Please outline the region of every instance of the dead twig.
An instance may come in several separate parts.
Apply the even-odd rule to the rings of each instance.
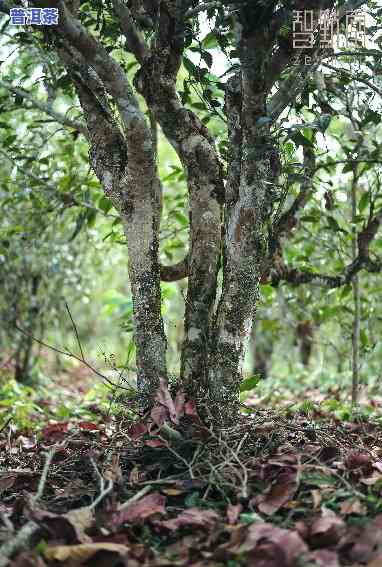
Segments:
[[[120,512],[124,510],[125,510],[132,504],[141,498],[150,491],[152,487],[150,483],[149,485],[147,485],[139,491],[133,496],[122,504],[119,508],[118,511]]]
[[[29,542],[33,536],[39,529],[39,525],[34,521],[30,520],[21,528],[17,534],[0,548],[0,567],[6,567],[9,563],[10,559],[16,552],[24,549],[28,546]],[[53,458],[57,450],[57,446],[49,449],[49,450],[46,454],[46,458],[40,480],[36,495],[32,497],[31,502],[34,506],[42,496],[44,491],[48,475],[49,468]]]
[[[113,482],[110,478],[105,486],[105,480],[99,471],[97,466],[94,460],[90,458],[91,463],[95,472],[99,482],[100,492],[99,496],[86,508],[89,510],[94,510],[99,503],[110,493],[113,487]]]
[[[15,324],[15,328],[25,336],[29,337],[36,341],[39,344],[57,353],[74,359],[82,363],[88,368],[95,374],[107,382],[111,386],[115,389],[117,388],[125,390],[131,392],[136,392],[132,387],[126,387],[119,384],[116,384],[110,380],[107,376],[100,372],[84,359],[68,350],[69,351],[65,351],[60,349],[54,346],[48,344],[34,336]]]

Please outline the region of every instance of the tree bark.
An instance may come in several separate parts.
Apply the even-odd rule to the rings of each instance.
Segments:
[[[143,96],[167,138],[177,153],[186,171],[189,196],[189,208],[190,230],[188,265],[188,287],[185,312],[185,336],[182,348],[181,361],[181,380],[183,386],[191,396],[205,396],[208,368],[208,345],[212,312],[216,294],[217,276],[221,251],[221,208],[224,198],[223,170],[218,158],[213,138],[208,130],[196,115],[182,105],[177,92],[176,79],[181,63],[181,57],[184,47],[185,20],[184,13],[187,2],[179,2],[179,9],[171,1],[162,2],[158,24],[159,33],[156,38],[152,56],[142,67],[135,80],[135,86]]]
[[[226,106],[227,116],[232,116],[229,125],[229,140],[231,149],[230,176],[227,186],[229,192],[226,205],[223,274],[223,288],[215,319],[213,334],[210,345],[209,387],[209,400],[212,413],[220,423],[229,425],[234,422],[238,413],[241,372],[246,343],[251,327],[259,294],[259,283],[268,248],[267,235],[267,222],[270,218],[274,196],[274,184],[279,174],[279,160],[278,151],[270,132],[270,127],[266,117],[266,78],[269,59],[269,40],[258,28],[250,29],[252,22],[244,23],[248,14],[243,11],[238,32],[239,55],[241,60],[241,74],[233,79],[227,89]],[[238,143],[240,149],[234,150]]]
[[[120,214],[128,244],[129,270],[133,302],[134,332],[137,354],[139,404],[142,412],[153,404],[156,391],[162,378],[166,378],[166,340],[161,312],[160,271],[158,256],[159,229],[161,206],[161,186],[157,174],[155,150],[149,125],[127,80],[124,72],[118,64],[95,39],[90,36],[63,5],[59,4],[60,22],[56,30],[64,41],[58,48],[58,52],[69,72],[76,87],[86,119],[91,147],[90,156],[92,166],[102,185],[105,193],[111,200]],[[111,95],[118,109],[122,128],[117,124],[107,98],[107,94]]]

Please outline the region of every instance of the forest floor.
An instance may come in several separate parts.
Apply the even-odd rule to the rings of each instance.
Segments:
[[[99,567],[191,566],[322,567],[355,566],[382,567],[382,425],[377,421],[359,416],[345,422],[318,408],[290,413],[259,406],[251,415],[243,415],[235,426],[223,432],[203,425],[192,401],[186,401],[180,393],[173,400],[163,384],[158,393],[158,406],[142,420],[112,415],[102,409],[93,408],[93,420],[76,417],[40,423],[39,428],[17,427],[6,421],[0,430],[0,567],[88,566]]]

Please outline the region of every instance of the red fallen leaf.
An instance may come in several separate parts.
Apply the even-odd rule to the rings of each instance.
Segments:
[[[122,524],[136,522],[147,518],[155,514],[165,514],[166,510],[165,509],[166,497],[158,492],[150,494],[131,504],[124,510],[116,513],[112,518],[111,522],[114,527],[118,527]]]
[[[291,500],[296,491],[297,485],[295,481],[295,473],[288,473],[290,472],[280,474],[276,483],[272,487],[269,493],[265,496],[258,497],[258,507],[259,511],[267,515],[271,515],[273,514],[290,500]]]
[[[154,423],[160,428],[165,423],[167,415],[167,409],[163,406],[155,406],[151,411],[150,415]]]
[[[167,446],[165,445],[167,444],[159,439],[149,439],[144,442],[145,445],[151,447],[160,447]]]
[[[185,397],[184,391],[178,390],[174,401],[175,409],[178,419],[184,415]]]
[[[236,523],[242,510],[242,505],[240,504],[236,504],[238,505],[229,505],[226,512],[228,520],[228,523],[232,525]]]
[[[364,469],[370,467],[372,464],[372,460],[370,455],[366,453],[356,452],[355,451],[348,454],[344,462],[345,466],[350,470],[358,469],[360,468]]]
[[[373,521],[365,525],[361,531],[357,530],[357,533],[353,534],[351,533],[349,538],[347,532],[341,543],[341,548],[344,548],[346,555],[346,559],[353,563],[365,562],[370,561],[375,557],[375,553],[382,540],[382,514],[380,514],[374,518]]]
[[[52,423],[46,426],[42,430],[42,434],[45,440],[50,440],[54,438],[54,440],[58,440],[63,438],[63,434],[67,432],[69,426],[69,422],[60,422],[58,423]]]
[[[307,561],[311,560],[314,561],[317,567],[340,567],[340,562],[339,564],[337,553],[333,551],[322,549],[324,550],[318,550],[310,553],[308,557],[307,556]]]
[[[90,422],[82,421],[83,422],[79,422],[78,425],[80,429],[87,430],[91,431],[100,430],[100,426]]]
[[[147,431],[147,427],[145,424],[141,423],[136,423],[131,426],[128,432],[128,433],[132,440],[136,440],[143,436]]]
[[[179,423],[177,412],[166,382],[163,378],[160,378],[160,385],[157,391],[156,397],[155,399],[162,405],[167,408],[170,418],[175,424]]]
[[[340,450],[338,447],[334,446],[326,446],[328,447],[323,447],[320,451],[318,456],[319,460],[325,463],[329,463],[328,462],[333,460],[339,456],[340,454]]]
[[[243,544],[240,548],[239,552],[251,551],[255,549],[260,541],[264,543],[273,544],[273,547],[268,547],[266,551],[273,552],[274,557],[279,556],[282,562],[278,563],[274,561],[268,565],[287,567],[295,567],[297,559],[304,553],[308,552],[308,547],[304,542],[296,531],[279,528],[267,523],[256,523],[249,526],[247,535]],[[259,561],[252,563],[258,565]],[[269,564],[266,562],[263,567]],[[260,551],[265,552],[264,548]]]
[[[296,521],[294,527],[296,528],[295,529],[301,537],[301,538],[305,540],[308,538],[309,532],[309,528],[305,522],[301,521]]]
[[[184,525],[199,527],[203,527],[208,530],[213,529],[220,516],[214,510],[205,510],[194,507],[185,510],[175,518],[161,522],[160,525],[170,530],[176,530]]]
[[[2,473],[0,476],[0,493],[12,487],[14,484],[17,477],[17,473]]]
[[[323,547],[333,545],[337,543],[346,530],[346,525],[341,518],[337,516],[334,512],[327,510],[324,515],[314,520],[310,527],[309,540],[312,545],[316,547]]]
[[[185,415],[191,416],[198,417],[198,415],[196,409],[196,405],[194,401],[193,400],[189,400],[185,403],[184,408]]]
[[[257,544],[253,550],[249,552],[249,564],[258,567],[286,567],[288,566],[284,550],[279,546],[272,542],[265,542]]]
[[[87,543],[91,541],[90,537],[86,534],[86,530],[92,526],[94,519],[94,515],[92,511],[87,508],[81,508],[72,510],[65,514],[59,515],[42,509],[36,506],[32,501],[27,502],[27,508],[32,519],[45,528],[53,539],[60,539],[68,543]]]

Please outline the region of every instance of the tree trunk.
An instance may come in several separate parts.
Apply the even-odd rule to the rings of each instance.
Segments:
[[[223,289],[216,315],[210,347],[209,388],[209,400],[212,412],[220,424],[233,424],[238,416],[241,372],[245,351],[259,295],[259,283],[268,253],[268,225],[275,196],[274,186],[280,171],[279,151],[271,135],[266,104],[267,86],[268,38],[251,26],[251,21],[245,22],[249,14],[243,12],[238,32],[238,44],[242,70],[229,81],[226,92],[226,113],[229,121],[228,130],[231,157],[226,192],[225,225],[223,272]]]

